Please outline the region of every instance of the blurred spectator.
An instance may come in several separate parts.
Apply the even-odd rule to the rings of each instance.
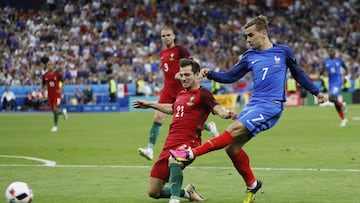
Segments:
[[[115,79],[115,78],[114,74],[112,74],[110,75],[109,84],[109,101],[110,103],[114,103],[116,102],[117,86]]]
[[[85,104],[94,104],[96,103],[96,99],[90,86],[88,85],[86,85],[83,91],[82,102],[80,103]]]
[[[6,87],[4,93],[2,95],[1,99],[2,105],[2,109],[6,110],[6,111],[10,110],[11,111],[16,110],[17,105],[16,102],[16,97],[14,93],[10,90],[10,87]]]
[[[73,105],[81,104],[82,102],[82,101],[84,94],[82,90],[81,91],[80,86],[76,86],[75,90],[71,99],[72,100],[71,103]]]
[[[138,78],[136,81],[136,95],[139,96],[150,96],[152,93],[151,89],[147,83],[145,82],[144,77],[141,73],[140,75],[139,73]]]
[[[45,63],[49,60],[55,61],[63,70],[66,84],[108,84],[110,73],[116,73],[115,82],[135,84],[137,74],[145,74],[144,81],[152,84],[151,78],[155,78],[157,83],[163,80],[162,71],[158,71],[159,63],[158,53],[161,49],[160,30],[162,26],[169,24],[174,26],[177,40],[201,63],[214,68],[226,69],[238,61],[241,54],[246,50],[247,44],[242,32],[247,19],[262,13],[270,17],[274,25],[269,32],[274,43],[286,43],[293,47],[295,55],[302,67],[316,78],[317,69],[325,58],[324,45],[333,42],[344,60],[351,59],[356,62],[360,61],[360,25],[359,4],[357,0],[329,1],[270,0],[266,1],[255,0],[247,1],[185,1],[181,0],[167,1],[140,1],[142,5],[137,1],[126,0],[120,1],[63,1],[45,0],[42,10],[25,10],[13,8],[10,4],[0,9],[0,48],[2,52],[0,59],[0,85],[40,85]],[[251,81],[251,77],[246,77],[246,82]]]
[[[36,88],[38,89],[31,90],[27,96],[25,100],[25,105],[24,109],[33,109],[37,110],[42,105],[47,103],[47,96],[46,98],[47,93],[42,90],[41,88]]]

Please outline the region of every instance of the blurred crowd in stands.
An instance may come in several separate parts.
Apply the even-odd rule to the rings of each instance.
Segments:
[[[110,77],[114,77],[117,83],[135,84],[139,77],[155,87],[161,86],[163,76],[160,70],[158,54],[161,49],[160,30],[163,25],[169,25],[175,29],[178,43],[186,47],[193,56],[203,65],[223,72],[237,62],[241,54],[248,48],[243,33],[243,27],[247,20],[260,14],[268,16],[271,26],[270,34],[273,42],[287,44],[292,47],[302,68],[315,80],[319,77],[319,68],[323,59],[327,56],[326,47],[330,42],[337,47],[337,56],[345,61],[352,77],[359,77],[360,49],[360,5],[358,0],[335,0],[331,1],[313,0],[170,0],[90,0],[69,1],[63,0],[54,1],[48,0],[41,9],[28,9],[16,8],[10,4],[0,8],[0,85],[40,85],[45,63],[49,60],[55,61],[59,69],[63,72],[66,79],[65,84],[107,84]],[[239,82],[247,82],[249,76]]]

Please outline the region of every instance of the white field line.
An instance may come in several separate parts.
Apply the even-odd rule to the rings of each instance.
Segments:
[[[32,157],[22,156],[4,155],[0,155],[0,158],[9,158],[24,159],[42,162],[42,164],[1,164],[0,162],[0,167],[47,167],[68,168],[108,168],[143,169],[150,169],[152,166],[136,165],[59,165],[54,161]],[[312,172],[343,172],[356,173],[360,173],[360,169],[342,169],[320,168],[260,168],[254,167],[253,170],[264,171],[292,171],[307,172],[305,171]],[[188,169],[215,170],[230,170],[235,169],[232,167],[227,167],[205,166],[196,166],[198,167],[189,166]]]

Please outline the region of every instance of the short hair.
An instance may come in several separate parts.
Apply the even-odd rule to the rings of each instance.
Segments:
[[[166,30],[171,31],[174,35],[175,33],[175,32],[173,28],[169,26],[166,25],[164,26],[159,30],[163,31]]]
[[[182,68],[190,65],[192,68],[192,72],[195,73],[199,73],[200,71],[200,65],[195,61],[191,59],[190,59],[182,58],[184,59],[180,59],[180,68]]]
[[[266,16],[260,15],[252,19],[248,22],[245,25],[245,29],[247,29],[249,27],[253,25],[256,25],[256,29],[259,31],[262,30],[266,30],[266,32],[269,28],[269,24],[268,26],[269,23]]]

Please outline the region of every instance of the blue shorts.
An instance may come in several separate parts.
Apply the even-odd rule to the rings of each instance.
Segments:
[[[327,92],[331,95],[333,95],[337,97],[339,96],[339,94],[341,91],[342,90],[341,85],[330,85],[329,88],[329,92]]]
[[[278,101],[267,101],[265,100],[259,101],[253,100],[255,101],[250,101],[242,111],[239,116],[237,120],[243,124],[250,132],[252,137],[256,136],[256,135],[262,131],[268,130],[276,124],[282,114],[283,108],[283,103]]]

